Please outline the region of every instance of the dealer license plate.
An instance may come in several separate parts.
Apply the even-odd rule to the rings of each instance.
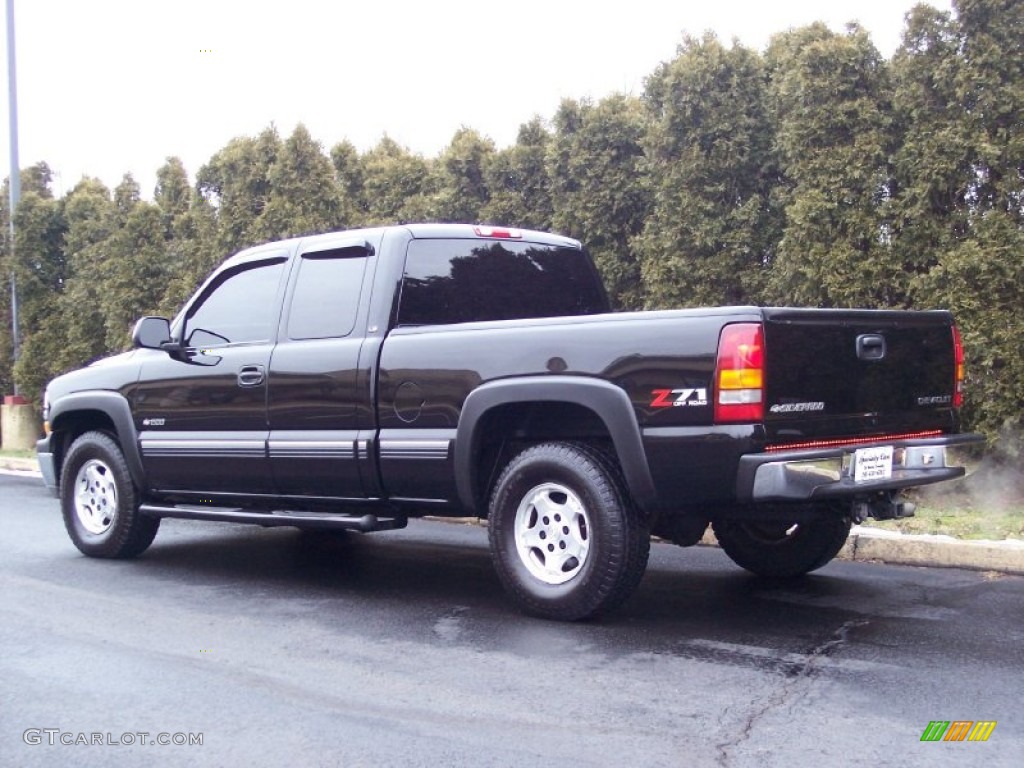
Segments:
[[[883,446],[860,449],[856,450],[854,456],[854,482],[866,482],[890,479],[892,475],[893,451],[893,446]]]

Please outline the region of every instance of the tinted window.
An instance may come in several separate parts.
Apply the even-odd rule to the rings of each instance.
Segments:
[[[243,267],[224,278],[196,305],[190,308],[186,324],[187,342],[193,346],[214,346],[232,343],[263,341],[271,339],[275,318],[276,296],[284,264],[282,260]]]
[[[354,326],[359,303],[360,292],[367,259],[363,257],[343,257],[347,251],[343,250],[304,255],[299,264],[299,271],[291,303],[288,324],[288,337],[292,339],[313,339],[342,337],[350,334]]]
[[[401,296],[398,322],[405,325],[436,324],[593,314],[607,311],[606,299],[597,274],[586,254],[577,249],[524,243],[469,240],[414,240],[409,246]]]

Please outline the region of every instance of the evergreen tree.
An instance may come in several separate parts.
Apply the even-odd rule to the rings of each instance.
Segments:
[[[17,280],[19,327],[22,343],[20,356],[12,371],[20,393],[34,400],[38,399],[40,382],[26,375],[26,370],[46,360],[37,361],[27,355],[25,341],[37,334],[53,311],[53,307],[64,288],[67,272],[62,243],[66,226],[59,202],[31,191],[22,195],[15,216],[15,229],[14,274]]]
[[[319,143],[313,140],[306,127],[300,124],[282,146],[268,172],[269,198],[266,208],[262,213],[258,230],[262,239],[271,240],[329,231],[343,227],[341,197],[334,175],[334,169]]]
[[[917,5],[908,15],[902,43],[892,62],[894,116],[900,140],[893,159],[894,181],[892,204],[894,258],[909,275],[924,275],[935,265],[942,254],[954,248],[968,232],[970,215],[968,198],[972,184],[972,146],[971,130],[957,92],[961,66],[959,25],[949,14],[926,5]]]
[[[367,224],[380,225],[430,220],[431,199],[435,190],[432,174],[432,164],[419,155],[411,152],[385,135],[379,143],[362,157],[362,165],[365,175],[364,193],[367,204]]]
[[[0,387],[4,393],[14,392],[13,327],[10,278],[20,268],[11,261],[10,222],[9,202],[10,198],[9,178],[5,178],[0,193],[0,225],[2,229],[0,236],[0,268],[3,272],[0,276]],[[52,173],[48,165],[44,161],[20,170],[20,188],[23,196],[33,194],[41,200],[52,200],[53,196],[51,191]],[[21,321],[19,331],[22,342],[31,334],[32,328],[27,331]]]
[[[50,311],[49,305],[52,298],[63,291],[67,273],[63,245],[63,238],[66,227],[61,204],[50,197],[43,197],[31,191],[22,195],[15,216],[15,237],[14,270],[18,283],[19,319],[23,334],[30,334],[39,326],[40,318]]]
[[[22,352],[15,370],[21,391],[38,404],[47,381],[58,374],[78,366],[106,352],[105,333],[99,303],[104,291],[98,272],[82,268],[84,264],[100,263],[102,256],[99,249],[113,230],[114,210],[109,191],[97,181],[84,178],[61,202],[65,229],[61,246],[65,272],[62,290],[48,295],[47,310],[39,315],[35,326],[23,333]]]
[[[969,424],[994,436],[1005,427],[1020,429],[1024,424],[1024,358],[1017,351],[1017,341],[1024,332],[1024,322],[1019,311],[1024,297],[1024,5],[1010,0],[958,0],[956,23],[941,18],[947,65],[942,71],[941,94],[934,102],[947,104],[934,122],[941,131],[938,143],[929,143],[904,192],[911,203],[926,190],[932,193],[931,226],[935,265],[916,282],[919,306],[943,306],[953,310],[961,327],[967,352],[968,389],[966,416]],[[947,52],[955,47],[958,59]]]
[[[644,286],[648,306],[663,307],[757,303],[762,279],[780,234],[781,216],[769,206],[769,196],[778,175],[772,164],[772,133],[764,98],[766,75],[759,54],[735,44],[728,50],[710,32],[703,39],[685,38],[675,59],[659,67],[648,79],[644,98],[651,124],[644,142],[654,194],[654,206],[636,245],[642,259]]]
[[[166,263],[164,268],[166,284],[159,306],[159,314],[172,316],[209,271],[227,255],[214,250],[216,227],[215,212],[197,192],[191,188],[187,173],[180,159],[170,156],[157,173],[157,183],[154,193],[154,201],[160,213],[164,229],[165,252]]]
[[[564,100],[554,118],[554,136],[548,150],[548,168],[553,204],[553,226],[561,232],[584,241],[589,248],[602,275],[614,307],[637,308],[643,303],[639,264],[630,242],[641,230],[651,206],[651,197],[643,159],[642,143],[646,127],[644,109],[638,98],[615,94],[595,104]]]
[[[820,23],[773,37],[766,58],[771,81],[770,94],[776,127],[776,147],[785,182],[777,188],[773,203],[785,207],[786,223],[771,274],[769,296],[776,302],[815,306],[895,307],[908,305],[908,276],[890,257],[890,227],[885,218],[885,207],[890,194],[891,110],[887,95],[890,89],[887,68],[864,29],[850,24],[845,34],[834,34]]]
[[[128,175],[114,191],[114,200],[116,228],[102,244],[102,259],[96,266],[103,290],[99,298],[105,331],[105,347],[112,351],[129,348],[131,330],[139,316],[157,313],[173,271],[168,261],[168,251],[161,211],[158,206],[138,199],[138,184]]]
[[[471,129],[463,127],[457,131],[448,147],[442,152],[435,165],[437,191],[434,198],[431,218],[442,221],[471,223],[480,222],[482,213],[490,198],[487,181],[488,169],[493,160],[495,149],[493,142]]]
[[[234,139],[214,155],[206,165],[201,168],[197,176],[197,188],[200,194],[216,212],[217,232],[215,249],[225,257],[246,247],[265,241],[265,224],[260,220],[271,198],[270,172],[282,148],[280,139],[275,128],[271,126],[255,138],[243,137]]]
[[[545,231],[552,227],[553,207],[546,165],[546,156],[551,140],[551,135],[540,118],[536,117],[520,126],[516,143],[495,153],[486,171],[486,185],[490,195],[488,203],[481,210],[481,220],[487,223]]]
[[[165,237],[169,239],[180,236],[180,224],[189,211],[192,195],[187,173],[181,160],[176,157],[168,157],[163,165],[157,172],[157,182],[154,191],[154,202],[160,209],[164,223]]]
[[[336,181],[340,190],[341,212],[343,221],[349,222],[349,226],[360,227],[364,225],[368,216],[368,205],[364,195],[365,175],[362,158],[353,144],[346,140],[335,145],[330,151],[331,161],[334,168]]]
[[[961,31],[961,48],[964,62],[959,74],[958,95],[968,114],[970,124],[977,141],[974,169],[977,183],[972,191],[979,213],[991,211],[1009,216],[1013,225],[1024,225],[1024,5],[1018,0],[955,0]]]
[[[166,242],[169,263],[168,284],[159,308],[159,315],[173,316],[215,267],[231,254],[220,251],[217,247],[217,228],[216,211],[199,193],[193,190],[188,210],[174,219],[175,235]]]

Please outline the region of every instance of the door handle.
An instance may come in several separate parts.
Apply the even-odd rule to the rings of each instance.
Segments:
[[[263,365],[248,365],[242,367],[237,376],[237,382],[239,387],[255,387],[260,385],[264,382],[265,374]]]

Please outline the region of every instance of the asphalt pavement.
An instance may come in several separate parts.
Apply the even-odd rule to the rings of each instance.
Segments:
[[[620,610],[596,623],[564,624],[524,618],[507,602],[489,562],[484,527],[415,521],[402,531],[360,536],[167,520],[149,551],[135,561],[101,561],[80,556],[65,535],[56,502],[33,477],[0,476],[0,765],[25,766],[538,766],[1014,766],[1024,754],[1024,626],[1024,578],[999,572],[836,561],[796,584],[768,583],[749,577],[716,548],[654,544],[650,567],[636,594]],[[920,740],[933,721],[995,723],[987,742]]]

